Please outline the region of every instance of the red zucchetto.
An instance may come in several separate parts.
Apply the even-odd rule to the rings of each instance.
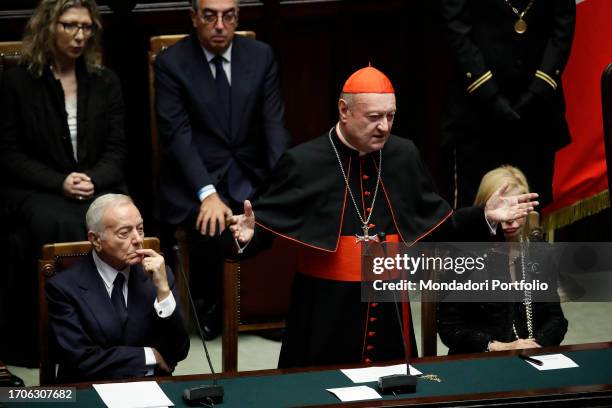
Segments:
[[[350,76],[343,86],[342,92],[354,94],[367,93],[395,93],[391,82],[386,75],[377,69],[370,66],[357,71]]]

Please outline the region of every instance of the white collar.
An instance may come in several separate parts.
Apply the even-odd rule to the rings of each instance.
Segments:
[[[224,59],[226,61],[230,63],[231,63],[231,52],[233,44],[234,43],[230,43],[230,44],[226,51],[222,54],[221,55]],[[206,57],[208,63],[211,63],[212,59],[217,55],[209,51],[204,47],[202,45],[202,49]]]
[[[110,290],[118,273],[122,273],[126,279],[126,283],[128,280],[130,267],[126,266],[123,270],[120,271],[114,268],[105,262],[98,256],[96,251],[92,249],[92,256],[98,272],[103,280],[107,290]]]
[[[349,148],[355,151],[358,151],[360,156],[362,156],[366,154],[365,152],[360,152],[357,148],[350,144],[343,134],[341,130],[340,123],[338,122],[336,126],[336,132],[338,136],[338,137],[343,144]]]

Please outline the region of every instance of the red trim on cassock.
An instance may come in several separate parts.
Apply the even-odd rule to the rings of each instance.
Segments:
[[[344,199],[343,204],[341,208],[341,215],[338,233],[337,234],[338,239],[337,240],[335,248],[331,250],[313,245],[299,240],[288,236],[276,231],[257,221],[254,222],[261,227],[279,236],[292,241],[303,245],[308,247],[327,252],[328,253],[333,253],[337,251],[340,240],[346,203],[348,191],[348,184],[346,184],[344,195]],[[348,166],[347,179],[351,180],[350,179],[350,175],[351,163],[352,158],[349,157],[349,162]]]

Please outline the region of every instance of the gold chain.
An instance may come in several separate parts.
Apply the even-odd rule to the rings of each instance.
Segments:
[[[519,12],[519,10],[511,4],[509,0],[505,0],[507,4],[511,7],[512,11],[520,18],[518,19],[522,19],[532,6],[534,4],[535,0],[531,0],[530,2],[522,12]]]

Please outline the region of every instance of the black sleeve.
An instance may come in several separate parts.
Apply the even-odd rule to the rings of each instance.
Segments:
[[[451,217],[432,233],[430,237],[427,237],[427,241],[448,242],[481,242],[500,241],[499,225],[493,234],[484,216],[484,206],[474,206],[472,207],[466,207],[455,210]]]
[[[576,4],[575,0],[556,0],[548,4],[552,4],[553,22],[551,35],[547,42],[541,61],[539,69],[534,75],[534,78],[529,88],[532,92],[542,97],[549,98],[556,93],[558,84],[561,82],[561,76],[569,58],[574,34],[576,14]]]
[[[489,99],[498,93],[498,88],[492,73],[487,65],[483,54],[475,42],[474,43],[470,35],[472,28],[472,18],[467,7],[467,0],[441,0],[441,11],[446,27],[448,41],[452,52],[464,76],[466,92],[480,100],[485,100]]]
[[[214,183],[194,143],[190,116],[185,99],[185,91],[182,83],[176,72],[178,68],[162,53],[155,60],[155,75],[156,112],[160,136],[165,152],[176,164],[186,182],[191,188],[195,201],[197,198],[197,192],[203,187]]]
[[[536,306],[535,318],[537,322],[537,329],[534,335],[537,343],[543,346],[556,346],[561,343],[567,331],[568,322],[565,318],[559,302],[538,303]]]
[[[535,331],[534,336],[538,344],[545,346],[556,346],[561,343],[567,331],[568,326],[568,322],[563,313],[558,295],[559,265],[556,258],[550,253],[546,253],[544,261],[540,261],[540,265],[547,265],[545,270],[550,271],[543,276],[550,288],[547,292],[547,297],[552,296],[547,302],[534,302],[534,323]]]
[[[438,332],[442,341],[449,349],[449,351],[462,353],[483,352],[487,351],[488,343],[493,340],[488,332],[469,327],[468,318],[467,313],[473,313],[472,309],[477,305],[461,303],[442,302],[438,304],[437,323]]]
[[[171,366],[175,366],[176,363],[186,358],[190,347],[190,341],[182,315],[180,298],[176,286],[176,281],[174,276],[170,267],[166,265],[166,271],[171,289],[176,302],[176,307],[172,315],[165,318],[156,318],[158,336],[155,346],[166,362]]]
[[[27,188],[31,188],[62,193],[63,182],[67,174],[63,174],[50,167],[45,163],[33,157],[25,151],[22,145],[24,138],[25,128],[24,124],[28,119],[22,113],[23,99],[31,97],[24,89],[24,81],[35,80],[28,75],[23,75],[21,67],[16,67],[4,73],[0,87],[0,164],[6,173],[6,178]]]

